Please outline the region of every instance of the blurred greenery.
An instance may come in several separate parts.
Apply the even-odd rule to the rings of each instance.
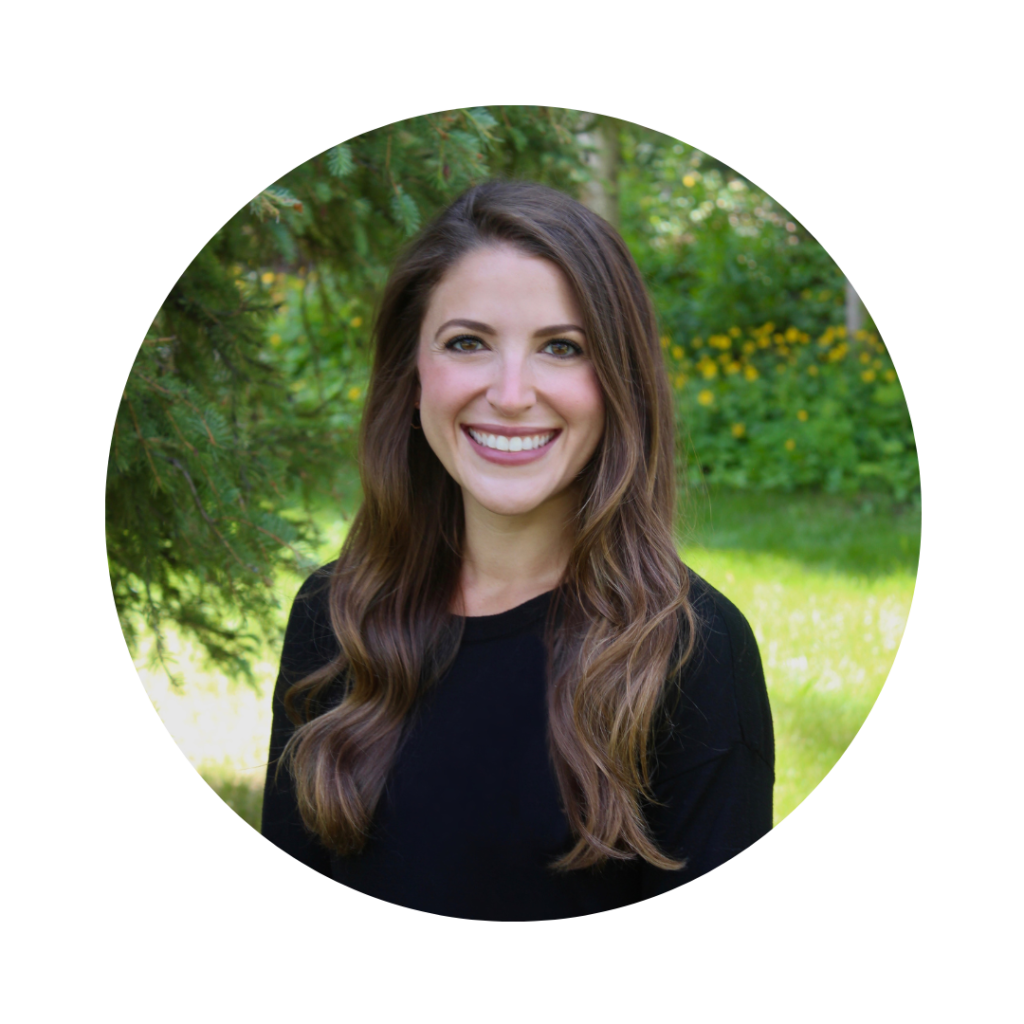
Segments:
[[[194,643],[213,669],[257,685],[257,661],[280,643],[282,577],[296,584],[318,560],[325,528],[357,500],[353,449],[368,374],[369,332],[377,296],[399,245],[468,185],[492,176],[527,177],[578,195],[618,224],[651,288],[662,324],[662,345],[677,401],[681,463],[694,494],[707,487],[749,492],[747,517],[776,508],[760,547],[742,550],[803,561],[809,569],[842,572],[868,563],[841,539],[849,532],[879,574],[889,573],[887,539],[870,538],[846,510],[864,506],[916,508],[919,491],[916,453],[906,404],[885,345],[865,311],[855,331],[843,273],[797,220],[741,175],[693,147],[639,126],[569,109],[495,106],[439,112],[389,125],[335,146],[288,172],[228,220],[175,283],[144,340],[124,390],[112,440],[107,483],[107,546],[115,601],[132,651],[150,636],[149,657],[171,669],[164,635]],[[802,507],[808,522],[796,527],[786,516]],[[893,520],[871,520],[885,534]]]

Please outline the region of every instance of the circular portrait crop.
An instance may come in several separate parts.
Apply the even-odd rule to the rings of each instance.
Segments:
[[[692,146],[631,123],[564,108],[492,107],[446,111],[398,122],[342,143],[295,168],[237,212],[198,253],[158,311],[126,382],[111,444],[106,498],[111,581],[126,638],[153,703],[187,757],[235,811],[294,860],[360,892],[412,909],[461,918],[505,921],[568,918],[628,906],[688,883],[754,845],[803,800],[838,760],[870,711],[895,655],[912,598],[920,530],[919,474],[909,413],[888,350],[853,287],[801,223],[742,175]]]

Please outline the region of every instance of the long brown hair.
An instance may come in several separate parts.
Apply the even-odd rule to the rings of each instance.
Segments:
[[[641,807],[649,791],[652,732],[667,679],[688,658],[693,642],[693,612],[687,599],[688,577],[673,544],[674,448],[670,394],[652,305],[629,249],[611,226],[569,196],[538,184],[492,181],[468,190],[420,233],[400,256],[387,282],[374,326],[374,359],[359,441],[363,500],[332,573],[329,604],[340,655],[289,690],[285,705],[298,726],[281,759],[293,774],[302,820],[330,847],[345,854],[362,848],[409,715],[423,691],[440,678],[456,656],[464,620],[450,613],[459,583],[464,523],[461,492],[412,422],[420,328],[434,287],[458,259],[482,246],[504,243],[557,265],[566,276],[580,305],[591,359],[605,398],[605,428],[599,447],[582,474],[575,538],[564,579],[553,596],[547,625],[550,751],[575,844],[555,865],[574,869],[637,855],[660,867],[679,867],[652,842]],[[345,685],[341,702],[325,712],[320,698],[339,680]]]

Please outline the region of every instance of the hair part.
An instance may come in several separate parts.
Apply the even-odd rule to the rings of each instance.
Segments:
[[[569,870],[635,856],[664,869],[682,866],[657,849],[644,818],[643,803],[650,798],[651,741],[666,685],[690,654],[695,630],[686,574],[674,544],[674,434],[670,394],[653,307],[635,263],[619,234],[601,218],[562,192],[532,183],[492,181],[469,189],[407,245],[388,279],[373,327],[374,357],[360,435],[360,471],[364,498],[333,570],[329,598],[331,622],[341,652],[330,664],[295,684],[286,694],[286,707],[298,726],[280,761],[292,772],[303,822],[331,848],[344,855],[362,848],[409,716],[423,692],[440,679],[458,653],[463,620],[449,613],[458,592],[464,529],[462,494],[420,432],[411,429],[420,330],[434,288],[459,259],[486,245],[506,244],[551,262],[564,273],[580,305],[588,349],[605,401],[605,429],[597,450],[581,474],[575,538],[563,580],[555,593],[547,625],[549,750],[576,843],[554,866]],[[339,682],[344,689],[340,702],[324,712],[320,701]]]

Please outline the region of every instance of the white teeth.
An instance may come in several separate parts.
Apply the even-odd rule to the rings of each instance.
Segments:
[[[521,451],[529,451],[543,446],[549,442],[553,436],[553,432],[538,435],[509,437],[504,435],[485,434],[474,430],[469,430],[470,434],[477,443],[495,450],[516,452]]]

